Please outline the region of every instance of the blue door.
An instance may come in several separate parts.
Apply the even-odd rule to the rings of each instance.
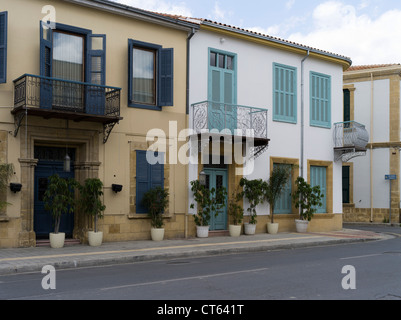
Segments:
[[[223,187],[227,189],[227,170],[223,169],[205,169],[204,171],[206,174],[206,187],[211,190],[213,188],[217,189]],[[219,210],[217,215],[215,218],[215,212],[211,212],[210,230],[227,230],[227,205],[223,205],[225,206],[220,210]],[[227,204],[227,199],[225,199],[225,204]]]
[[[54,225],[52,216],[50,211],[45,210],[43,199],[48,183],[48,179],[51,175],[56,174],[63,178],[74,178],[73,168],[71,166],[71,172],[64,172],[63,167],[63,161],[58,160],[39,160],[38,164],[35,169],[34,186],[34,230],[38,239],[43,239],[48,238],[50,232],[54,232]],[[63,232],[66,233],[66,237],[72,238],[74,223],[74,213],[62,215],[61,219],[59,232]],[[61,154],[65,154],[65,148],[47,148],[52,151],[56,149],[60,149],[60,151],[56,153],[54,152],[47,152],[47,155]]]

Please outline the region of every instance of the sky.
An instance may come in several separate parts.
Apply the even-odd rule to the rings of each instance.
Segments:
[[[353,65],[363,65],[397,63],[401,63],[401,0],[290,0],[249,0],[245,1],[235,0],[113,0],[121,3],[142,9],[165,13],[172,13],[189,17],[204,18],[291,41],[351,58]]]

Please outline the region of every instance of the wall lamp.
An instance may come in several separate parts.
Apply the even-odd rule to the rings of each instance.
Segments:
[[[122,185],[114,184],[112,184],[112,190],[116,193],[121,192],[123,187]]]
[[[18,183],[10,183],[10,190],[15,193],[20,192],[22,188],[22,184]]]

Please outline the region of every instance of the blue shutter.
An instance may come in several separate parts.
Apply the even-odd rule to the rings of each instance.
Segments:
[[[293,67],[283,65],[275,63],[273,65],[273,120],[286,122],[293,123],[297,123],[297,69]]]
[[[311,72],[310,75],[310,124],[314,126],[318,126],[327,128],[331,128],[331,77],[327,75]]]
[[[150,165],[151,177],[151,187],[152,189],[158,187],[164,188],[164,164],[162,164],[156,163],[158,164]],[[159,154],[155,154],[156,157]],[[161,156],[164,156],[162,153]]]
[[[280,196],[277,200],[275,204],[274,213],[279,214],[291,214],[292,212],[292,200],[291,196],[292,190],[292,181],[291,177],[290,177]],[[277,166],[290,168],[291,166],[292,165],[284,164],[273,164],[273,168]]]
[[[147,213],[147,209],[142,205],[142,200],[144,195],[150,188],[150,174],[149,165],[146,158],[146,151],[139,151],[139,149],[136,153],[136,213]]]
[[[0,83],[6,83],[7,73],[7,39],[8,19],[8,13],[6,12],[0,12]]]
[[[159,78],[159,106],[173,106],[173,82],[174,76],[173,78],[174,68],[174,48],[170,48],[166,49],[160,49]]]
[[[93,84],[96,86],[86,86],[87,93],[86,106],[86,113],[100,115],[105,115],[105,96],[106,98],[105,88],[98,87],[97,85],[105,86],[106,70],[106,35],[95,35],[91,34],[88,35],[87,54],[87,67],[86,82]],[[94,47],[93,42],[97,40],[99,47]]]
[[[44,23],[40,20],[40,75],[43,77],[52,77],[52,60],[53,56],[52,29],[50,28],[43,28]],[[40,107],[42,108],[51,109],[52,105],[52,81],[48,79],[43,79],[42,77],[40,88]]]
[[[325,196],[321,199],[322,204],[323,205],[317,208],[317,213],[326,213],[327,211],[327,201],[326,199],[327,195],[326,178],[327,168],[325,167],[315,166],[311,166],[310,169],[310,177],[311,183],[310,183],[312,187],[316,186],[320,186],[321,194]]]

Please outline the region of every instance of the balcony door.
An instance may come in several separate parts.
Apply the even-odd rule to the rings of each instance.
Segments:
[[[211,49],[209,51],[209,59],[208,100],[211,102],[208,109],[208,126],[209,130],[214,129],[221,131],[224,129],[230,130],[232,135],[237,127],[236,87],[236,55]]]

